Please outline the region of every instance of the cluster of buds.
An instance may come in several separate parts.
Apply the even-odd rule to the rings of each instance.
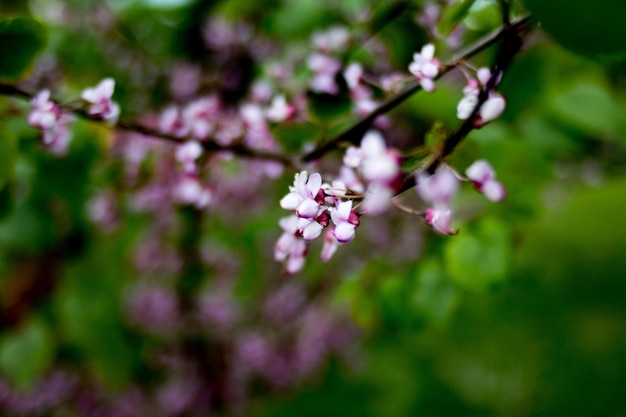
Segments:
[[[489,163],[484,160],[478,160],[466,169],[467,180],[447,165],[440,167],[434,174],[429,176],[424,173],[419,173],[416,178],[417,186],[417,192],[421,199],[432,205],[422,213],[425,223],[439,233],[450,235],[454,235],[458,232],[452,229],[452,199],[459,190],[459,184],[461,180],[470,181],[476,190],[480,192],[489,200],[495,202],[501,202],[506,196],[506,192],[502,184],[495,179],[495,172]]]
[[[306,170],[295,175],[294,185],[289,188],[290,192],[280,201],[281,207],[296,213],[279,221],[283,232],[275,247],[275,256],[276,260],[285,262],[287,272],[292,274],[301,270],[304,265],[308,242],[317,239],[328,226],[324,236],[324,244],[321,257],[324,262],[328,261],[336,251],[339,245],[353,240],[360,222],[360,214],[374,215],[379,214],[387,208],[398,187],[401,178],[400,157],[396,150],[387,148],[381,134],[375,131],[370,131],[364,137],[359,148],[352,146],[348,148],[344,157],[344,165],[341,169],[339,178],[334,180],[330,184],[324,183],[319,173],[314,173],[309,176]],[[354,199],[364,199],[358,213],[353,206]]]
[[[486,89],[488,83],[492,76],[491,71],[487,68],[480,68],[477,72],[476,78],[469,78],[467,85],[463,90],[464,96],[459,103],[457,107],[457,117],[462,120],[467,120],[472,114],[475,108],[479,103],[479,94],[482,89]],[[499,117],[504,110],[506,102],[504,96],[490,89],[487,100],[481,106],[473,122],[474,128],[479,128]],[[498,84],[501,77],[501,72],[495,81],[494,86]]]

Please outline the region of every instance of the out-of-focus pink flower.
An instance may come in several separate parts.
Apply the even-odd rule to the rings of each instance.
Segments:
[[[431,208],[427,209],[424,215],[424,219],[425,223],[436,231],[440,233],[451,235],[456,234],[451,228],[452,218],[451,200],[458,190],[459,186],[459,180],[451,168],[444,165],[439,168],[433,175],[429,176],[420,173],[417,177],[417,192],[422,199],[432,204]]]
[[[312,36],[312,42],[314,47],[318,50],[325,52],[341,51],[347,46],[349,39],[349,33],[348,29],[342,26],[334,26],[325,31],[317,31]]]
[[[31,101],[32,108],[29,114],[28,123],[32,126],[42,130],[54,128],[61,115],[58,105],[50,99],[50,90],[45,89],[36,94]]]
[[[120,113],[120,109],[117,103],[113,102],[111,99],[114,91],[115,81],[111,78],[104,78],[96,87],[84,89],[81,96],[90,105],[87,111],[90,116],[101,118],[112,124],[116,123]]]
[[[505,108],[506,104],[504,96],[500,94],[496,93],[490,93],[489,97],[482,105],[480,109],[477,117],[474,122],[474,127],[479,128],[492,121],[499,117],[503,112]]]
[[[31,100],[32,108],[29,114],[28,121],[30,125],[43,131],[42,139],[44,144],[49,151],[57,155],[62,155],[66,154],[70,139],[70,126],[71,118],[68,114],[64,113],[56,103],[50,99],[50,94],[49,90],[42,90]]]
[[[178,107],[174,106],[168,106],[162,113],[159,119],[159,128],[162,133],[169,134],[182,138],[189,134],[189,128],[184,119]]]
[[[451,209],[447,208],[430,208],[426,210],[424,218],[424,222],[438,232],[449,235],[454,235],[458,232],[451,230],[451,221],[452,213]]]
[[[183,110],[182,115],[184,121],[184,125],[188,127],[190,135],[195,138],[201,140],[207,139],[215,130],[216,117],[219,110],[220,103],[216,96],[209,96],[194,101],[188,104]]]
[[[436,78],[439,73],[440,61],[434,57],[435,47],[433,44],[427,44],[422,49],[420,53],[415,53],[413,57],[413,61],[409,66],[409,70],[415,77],[425,91],[430,92],[434,91],[435,87],[434,79]]]
[[[178,146],[176,150],[176,157],[177,161],[183,164],[185,173],[193,174],[197,171],[196,166],[196,161],[201,155],[203,151],[202,146],[196,141],[190,141]]]
[[[193,206],[199,209],[205,209],[210,205],[213,199],[213,193],[210,188],[203,186],[195,175],[183,175],[173,190],[173,198],[181,204]]]
[[[294,215],[280,219],[279,224],[283,230],[283,233],[275,244],[274,252],[274,256],[277,261],[285,262],[286,269],[287,273],[292,274],[299,272],[303,267],[305,262],[305,258],[307,250],[306,243],[302,238],[298,236],[299,231],[298,228],[299,218]]]
[[[417,191],[421,198],[436,205],[448,205],[453,197],[457,192],[459,187],[459,180],[453,172],[452,169],[446,166],[441,166],[433,175],[427,176],[423,174],[418,175],[417,182]]]
[[[324,236],[324,243],[321,254],[321,260],[324,262],[328,262],[337,250],[339,241],[338,243],[334,233],[334,228],[329,228]]]
[[[269,108],[266,109],[265,114],[268,120],[275,122],[282,122],[290,119],[294,116],[296,111],[295,107],[287,103],[286,99],[284,95],[278,95],[273,98]]]
[[[347,84],[350,89],[355,89],[359,85],[364,72],[362,66],[358,63],[350,63],[344,71],[343,74]]]
[[[466,175],[472,182],[475,188],[491,201],[496,202],[502,201],[506,196],[506,192],[502,184],[495,179],[495,172],[490,164],[484,160],[476,160],[466,171]]]

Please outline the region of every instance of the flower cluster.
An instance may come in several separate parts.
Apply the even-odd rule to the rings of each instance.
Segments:
[[[479,94],[481,90],[486,88],[489,81],[492,76],[491,71],[487,68],[480,68],[477,72],[476,78],[470,78],[464,90],[464,96],[459,103],[457,107],[457,117],[462,120],[466,120],[471,116],[479,102]],[[504,110],[506,102],[503,96],[490,89],[487,100],[481,106],[473,122],[474,128],[479,128],[499,117]],[[501,73],[495,81],[495,85],[500,81]]]
[[[60,155],[66,154],[71,137],[70,124],[73,118],[50,98],[50,90],[44,89],[35,95],[31,101],[32,108],[29,114],[28,122],[31,126],[43,131],[43,144],[53,153]],[[88,105],[87,112],[91,117],[102,119],[111,124],[116,123],[120,113],[119,105],[111,101],[114,88],[114,80],[110,78],[105,78],[96,87],[84,89],[81,96]]]
[[[362,214],[371,215],[378,215],[387,208],[398,187],[401,176],[399,153],[393,149],[388,149],[381,134],[376,131],[369,131],[362,140],[360,147],[349,146],[343,159],[344,165],[341,169],[339,178],[328,184],[323,183],[320,173],[314,173],[309,176],[307,170],[297,173],[289,193],[279,202],[282,208],[296,213],[279,221],[283,233],[274,247],[276,260],[285,262],[287,272],[292,274],[301,270],[304,265],[308,242],[315,240],[321,235],[324,228],[329,227],[324,235],[324,244],[321,257],[326,262],[332,257],[339,245],[353,240]],[[353,199],[364,199],[358,213],[353,206]]]
[[[440,63],[438,59],[434,58],[435,46],[432,44],[426,44],[419,53],[414,53],[413,60],[409,66],[409,70],[415,77],[425,91],[430,92],[434,91],[435,87],[434,79],[438,76],[439,73]]]
[[[51,100],[49,90],[45,89],[41,91],[31,100],[32,108],[29,114],[28,122],[31,126],[43,131],[43,143],[53,153],[62,155],[66,153],[70,138],[70,133],[69,124],[71,120],[70,116],[62,111],[58,104]]]
[[[457,233],[452,227],[452,199],[459,190],[460,180],[471,181],[475,188],[491,201],[500,203],[506,196],[506,192],[502,184],[495,179],[495,172],[489,163],[484,160],[477,160],[466,171],[467,180],[463,179],[459,174],[447,165],[440,167],[434,174],[429,176],[424,173],[420,173],[416,175],[417,192],[421,199],[432,205],[422,213],[425,223],[439,233],[453,235]]]
[[[313,33],[312,40],[315,51],[307,59],[307,66],[314,73],[309,85],[314,92],[332,94],[336,94],[340,91],[335,79],[337,74],[341,69],[341,62],[335,55],[339,52],[343,51],[347,46],[349,41],[349,33],[346,28],[339,26],[334,26],[326,31]]]
[[[183,165],[183,173],[173,191],[175,200],[184,205],[189,205],[201,209],[208,207],[212,200],[212,193],[211,189],[200,182],[197,161],[203,153],[201,145],[196,141],[190,141],[178,146],[176,153],[176,160]]]

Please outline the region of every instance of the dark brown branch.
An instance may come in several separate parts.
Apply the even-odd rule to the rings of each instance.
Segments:
[[[280,163],[288,167],[293,167],[294,163],[288,155],[278,153],[268,152],[247,147],[243,144],[237,143],[230,145],[222,145],[215,141],[199,141],[207,153],[222,151],[230,152],[243,157],[275,161]],[[134,122],[122,120],[110,127],[118,129],[140,134],[150,138],[155,138],[176,143],[183,143],[189,140],[196,140],[192,138],[179,137],[163,133],[159,131]],[[18,97],[30,101],[34,94],[32,94],[14,85],[4,84],[0,84],[0,95],[5,95]],[[80,118],[98,123],[107,124],[104,120],[92,116],[82,109],[59,104],[62,110],[75,115]]]
[[[529,28],[526,18],[522,26],[516,23],[504,27],[500,33],[500,45],[491,76],[485,87],[480,93],[478,97],[478,101],[469,117],[465,120],[457,130],[444,140],[441,146],[435,151],[430,159],[423,168],[422,172],[432,175],[437,169],[452,153],[467,135],[475,128],[474,124],[481,107],[489,97],[489,93],[493,90],[502,74],[505,69],[509,66],[513,59],[520,49],[525,35]],[[405,180],[402,188],[399,193],[408,190],[416,185],[415,175],[409,175]]]
[[[354,124],[332,139],[326,142],[302,157],[302,162],[309,162],[313,160],[318,159],[327,153],[337,148],[340,143],[350,143],[354,144],[358,142],[369,128],[377,117],[386,113],[396,107],[422,88],[416,81],[411,81],[403,90],[387,101],[383,103],[369,114]],[[524,31],[529,22],[529,17],[524,17],[512,23],[509,28],[503,28],[493,33],[486,36],[475,43],[458,52],[457,55],[444,64],[439,73],[437,79],[453,69],[461,62],[477,54],[512,32]]]

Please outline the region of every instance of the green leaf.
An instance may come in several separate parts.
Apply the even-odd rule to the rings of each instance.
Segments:
[[[50,333],[44,324],[38,321],[31,321],[15,332],[5,336],[0,343],[0,370],[15,384],[21,387],[28,386],[35,382],[47,369],[53,358],[53,341]]]
[[[464,22],[465,26],[472,30],[481,32],[493,30],[501,24],[502,20],[501,11],[499,6],[495,1],[487,0],[482,0],[473,4]]]
[[[417,271],[417,284],[411,298],[412,307],[429,320],[437,324],[443,323],[450,315],[457,303],[458,297],[454,287],[447,277],[445,271],[440,263],[437,259],[432,258],[426,260],[421,263]]]
[[[443,35],[449,35],[467,15],[470,9],[476,0],[460,0],[445,8],[445,9],[437,25],[438,31]]]
[[[314,143],[321,133],[319,127],[311,123],[298,124],[292,123],[282,123],[277,125],[271,130],[279,140],[282,146],[286,149],[292,152],[298,152],[307,143]]]
[[[17,154],[17,139],[14,133],[3,127],[4,128],[0,128],[0,190],[4,187],[7,181],[12,176],[13,168]]]
[[[46,30],[40,23],[33,19],[21,17],[0,20],[0,56],[0,79],[6,79],[13,80],[18,78],[29,69],[35,58],[45,47],[47,40]]]
[[[459,287],[472,292],[484,292],[499,287],[506,281],[510,263],[511,247],[509,233],[506,227],[498,221],[491,219],[486,219],[477,225],[475,232],[468,228],[463,229],[457,237],[451,238],[444,250],[444,254],[446,270],[450,277]]]
[[[541,24],[542,28],[564,46],[578,53],[597,58],[623,59],[626,55],[626,26],[623,21],[626,14],[626,3],[622,0],[601,0],[576,2],[575,7],[570,0],[526,0],[526,4],[532,14]]]

